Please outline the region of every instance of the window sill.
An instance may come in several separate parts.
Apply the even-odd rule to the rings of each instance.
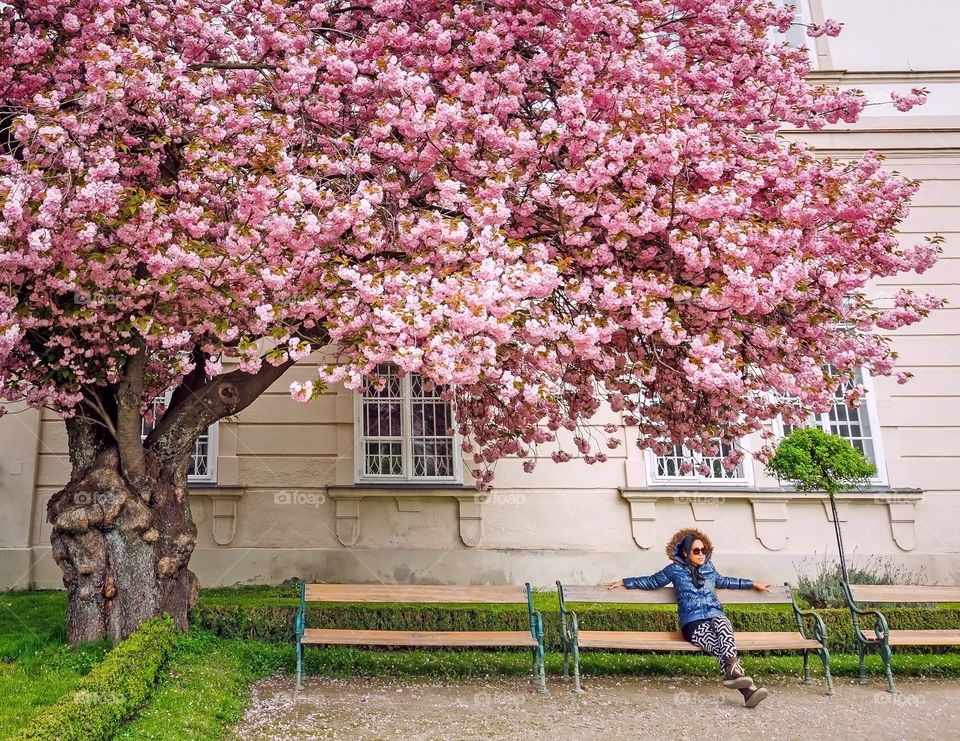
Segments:
[[[365,481],[361,480],[352,485],[337,485],[329,487],[329,489],[344,490],[373,489],[399,489],[422,490],[453,489],[464,489],[471,488],[456,480],[444,481],[436,481],[432,480],[426,481]]]

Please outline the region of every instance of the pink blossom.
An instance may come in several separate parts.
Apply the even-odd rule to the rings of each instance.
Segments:
[[[382,362],[420,374],[452,400],[480,489],[490,485],[496,460],[557,442],[559,430],[572,430],[583,461],[603,462],[585,430],[605,404],[635,430],[640,447],[670,451],[678,443],[693,450],[755,431],[766,419],[829,403],[839,377],[860,365],[879,375],[896,373],[884,332],[921,320],[942,305],[936,297],[901,292],[891,304],[874,305],[861,290],[873,279],[929,269],[939,256],[939,241],[903,246],[895,235],[917,186],[893,173],[872,153],[847,161],[822,158],[778,132],[856,121],[866,105],[864,94],[809,80],[806,52],[769,42],[768,30],[789,28],[794,14],[765,0],[683,0],[681,17],[663,2],[409,3],[381,0],[335,14],[326,0],[236,2],[65,2],[17,4],[18,21],[0,32],[5,102],[20,113],[11,124],[18,155],[0,153],[0,397],[50,406],[66,417],[79,413],[91,388],[108,394],[133,353],[145,352],[156,391],[183,381],[196,357],[211,381],[227,364],[251,375],[303,361],[317,349],[327,353],[315,381],[293,383],[290,395],[305,403],[327,383],[357,390]],[[891,96],[900,111],[924,102],[926,90]],[[620,443],[617,427],[605,427],[600,448]],[[841,25],[828,20],[810,33],[834,35]],[[667,22],[679,45],[654,37]]]
[[[891,99],[895,108],[899,111],[906,112],[917,106],[924,104],[927,99],[928,91],[922,88],[913,88],[909,94],[902,94],[895,92],[891,92]]]
[[[822,36],[837,37],[841,32],[844,24],[832,19],[826,19],[823,24],[818,25],[814,24],[809,26],[807,32],[809,36],[814,38]]]
[[[303,382],[294,381],[290,385],[290,392],[293,399],[300,403],[307,403],[312,400],[314,393],[314,383],[310,380]]]

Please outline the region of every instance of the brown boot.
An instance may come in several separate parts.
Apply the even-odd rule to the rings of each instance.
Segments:
[[[733,656],[724,657],[724,678],[723,685],[727,688],[743,690],[752,686],[753,682],[751,678],[745,674],[737,657]]]
[[[754,708],[763,700],[768,697],[768,691],[764,688],[759,688],[752,684],[749,688],[739,690],[743,696],[745,701],[745,707],[750,708]]]

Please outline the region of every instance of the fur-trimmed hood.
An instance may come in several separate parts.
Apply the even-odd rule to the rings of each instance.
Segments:
[[[681,542],[688,534],[692,534],[696,538],[702,541],[708,552],[706,560],[708,563],[712,557],[713,546],[710,538],[701,531],[694,528],[685,528],[676,532],[668,542],[665,549],[665,553],[671,562],[686,563],[679,548]]]

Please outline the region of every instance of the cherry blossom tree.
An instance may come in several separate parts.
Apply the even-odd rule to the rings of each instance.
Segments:
[[[293,364],[322,348],[330,357],[315,381],[290,387],[294,398],[307,402],[335,382],[357,389],[380,362],[391,362],[447,389],[478,486],[489,486],[495,460],[519,455],[531,470],[539,445],[560,462],[575,455],[599,463],[616,438],[590,435],[586,423],[605,402],[636,428],[638,445],[658,450],[675,443],[703,452],[748,433],[779,413],[792,422],[829,405],[832,391],[861,365],[875,374],[892,374],[894,355],[880,333],[924,317],[940,300],[902,290],[883,305],[864,290],[871,278],[927,269],[937,257],[936,243],[902,246],[893,234],[917,185],[885,170],[878,155],[838,162],[778,133],[855,121],[867,103],[862,93],[807,82],[807,53],[770,40],[793,22],[791,11],[764,0],[230,0],[9,0],[0,6],[0,145],[0,398],[51,408],[66,420],[72,469],[69,483],[48,502],[54,555],[70,595],[68,640],[125,636],[147,616],[166,611],[184,628],[198,585],[187,565],[196,540],[186,489],[188,458],[198,435],[214,421],[241,411]],[[140,426],[151,399],[173,387],[171,404],[143,441]],[[899,110],[923,102],[921,90],[894,99]],[[837,33],[834,22],[809,32]]]

